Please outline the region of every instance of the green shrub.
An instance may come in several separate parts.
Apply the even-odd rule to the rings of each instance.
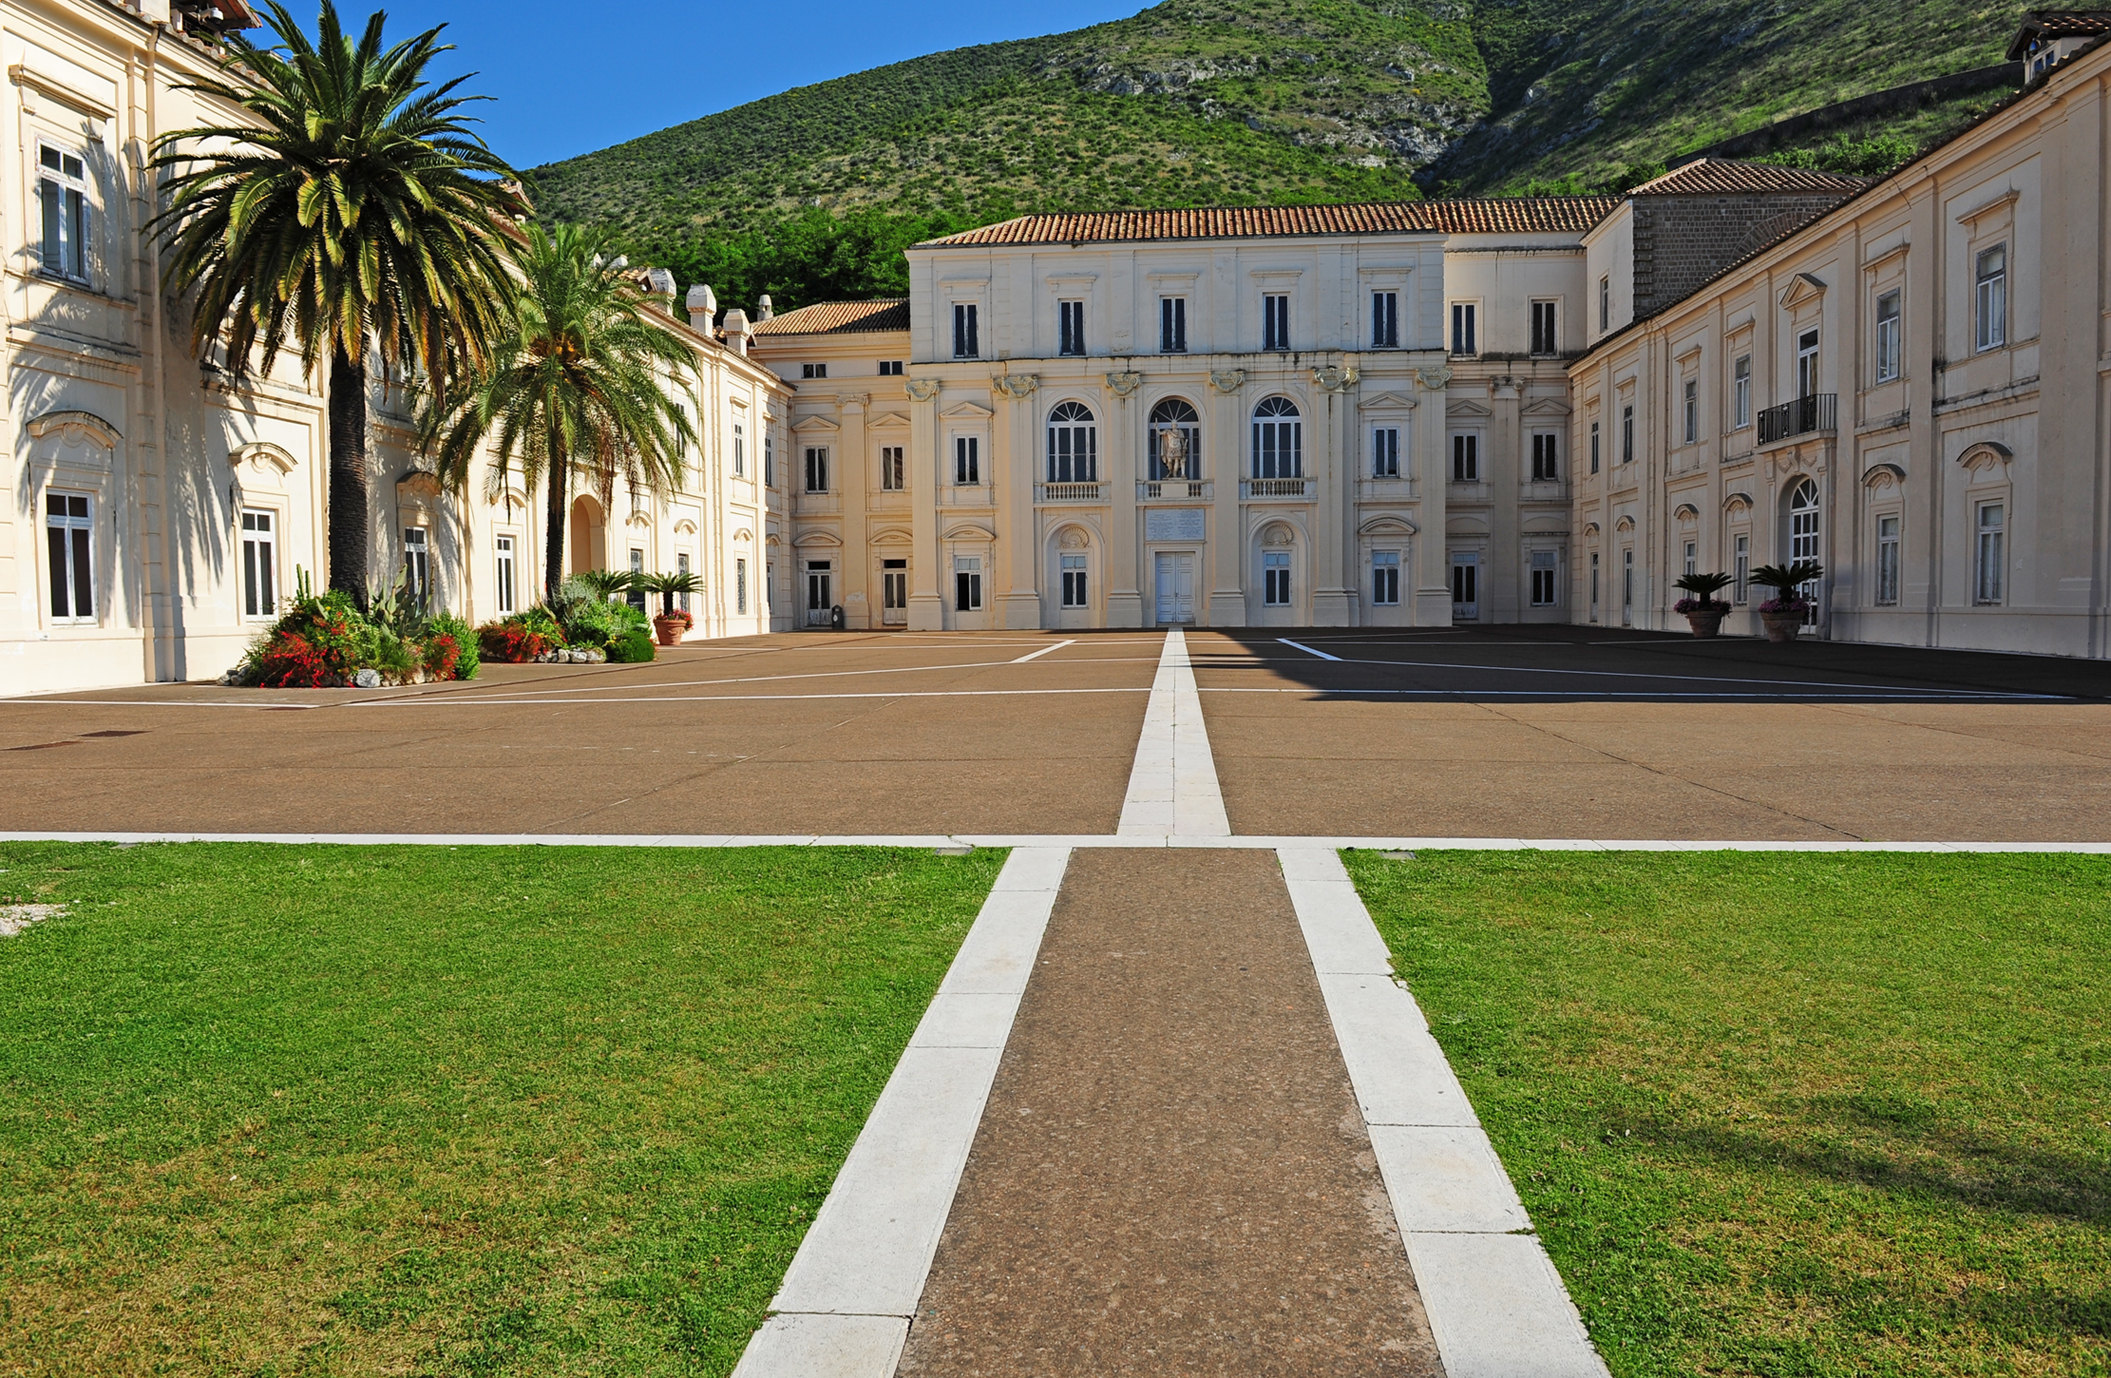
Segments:
[[[656,654],[655,643],[651,636],[641,631],[633,630],[620,633],[611,639],[606,647],[610,662],[639,663],[654,661]]]
[[[597,648],[607,648],[617,640],[632,633],[645,633],[649,624],[643,614],[625,602],[612,602],[600,597],[589,597],[571,602],[559,611],[568,643]]]
[[[429,678],[440,680],[466,680],[475,678],[480,668],[480,649],[478,636],[464,620],[443,612],[427,620],[421,645],[424,671]]]

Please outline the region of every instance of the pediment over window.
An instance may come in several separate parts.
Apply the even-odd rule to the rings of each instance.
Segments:
[[[1969,447],[1960,455],[1958,461],[1961,466],[1976,474],[1982,471],[1999,472],[2013,459],[2013,452],[2006,446],[1997,442],[1980,442]]]
[[[1903,486],[1906,478],[1906,471],[1901,465],[1888,462],[1880,462],[1870,466],[1863,476],[1863,482],[1867,487],[1876,488],[1895,485]]]
[[[840,431],[840,426],[827,418],[814,414],[796,422],[790,429],[796,434],[830,433]]]
[[[1601,534],[1601,529],[1598,523],[1594,521],[1586,524],[1584,528],[1584,534],[1586,538],[1595,538]]]
[[[1484,404],[1471,400],[1462,399],[1449,401],[1446,410],[1447,417],[1485,418],[1493,414],[1490,409]]]
[[[297,466],[297,460],[280,446],[267,442],[257,441],[240,445],[229,454],[230,466],[239,471],[245,464],[261,471],[267,467],[276,471],[279,476],[289,475]]]
[[[1615,532],[1626,533],[1632,532],[1636,526],[1632,517],[1624,515],[1615,520]]]
[[[1370,537],[1418,534],[1419,528],[1415,523],[1403,516],[1388,513],[1375,516],[1362,523],[1358,529],[1359,535]]]
[[[1445,534],[1452,537],[1484,537],[1490,534],[1490,522],[1485,516],[1476,514],[1457,514],[1446,517]]]
[[[1390,410],[1412,410],[1418,405],[1413,398],[1394,392],[1384,392],[1365,398],[1359,405],[1361,410],[1367,411]]]
[[[1735,514],[1741,510],[1748,514],[1755,504],[1749,494],[1742,492],[1732,492],[1727,494],[1723,502],[1723,510],[1727,513]]]
[[[1565,513],[1539,513],[1525,517],[1520,524],[1520,529],[1526,533],[1542,536],[1566,536],[1568,532],[1568,518]]]
[[[733,535],[734,544],[751,544],[753,540],[752,532],[746,528],[741,528]]]
[[[1779,299],[1782,307],[1793,308],[1819,299],[1826,290],[1826,283],[1810,274],[1799,272],[1791,280]]]
[[[907,529],[896,527],[887,527],[874,532],[870,538],[870,543],[877,545],[904,545],[913,543],[913,533]]]
[[[906,430],[912,425],[909,418],[906,414],[895,412],[874,413],[868,423],[869,428],[876,431]]]
[[[947,528],[943,533],[943,539],[950,541],[995,541],[995,531],[990,527],[979,523],[963,521]]]
[[[673,529],[677,534],[695,535],[698,530],[697,523],[685,517],[680,519],[675,522]]]
[[[939,413],[941,417],[951,420],[973,419],[978,420],[991,418],[995,413],[990,409],[973,402],[962,402]]]
[[[1675,508],[1673,515],[1675,519],[1683,523],[1688,523],[1697,521],[1699,514],[1697,507],[1691,503],[1682,503]]]
[[[1557,398],[1543,397],[1527,403],[1521,410],[1521,414],[1527,416],[1566,416],[1572,414],[1572,408],[1568,403]]]
[[[26,429],[33,439],[56,433],[68,444],[93,443],[114,451],[123,438],[117,428],[94,413],[83,410],[59,410],[46,413],[29,422]]]
[[[840,547],[844,542],[832,532],[822,529],[814,529],[800,533],[793,542],[794,547],[804,549],[820,547]]]
[[[429,502],[438,500],[441,495],[441,486],[437,475],[425,470],[412,470],[403,475],[395,484],[399,502],[409,499]]]
[[[508,486],[491,496],[490,501],[491,505],[506,511],[510,514],[514,510],[525,509],[528,504],[526,495],[519,487]]]

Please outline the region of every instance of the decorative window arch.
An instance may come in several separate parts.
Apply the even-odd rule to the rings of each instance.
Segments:
[[[1149,416],[1147,435],[1150,476],[1153,480],[1195,478],[1201,477],[1199,457],[1200,424],[1198,414],[1191,404],[1180,398],[1166,398],[1154,406]]]
[[[1253,416],[1253,477],[1257,479],[1302,477],[1302,424],[1299,409],[1290,399],[1278,395],[1265,398],[1256,406]]]
[[[1097,482],[1097,460],[1096,427],[1092,412],[1078,401],[1063,401],[1051,411],[1048,422],[1047,483]]]

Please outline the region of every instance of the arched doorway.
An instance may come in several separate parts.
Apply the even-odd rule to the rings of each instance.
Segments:
[[[568,539],[568,570],[575,574],[590,570],[607,568],[607,537],[605,512],[597,498],[583,494],[575,499],[571,509]]]

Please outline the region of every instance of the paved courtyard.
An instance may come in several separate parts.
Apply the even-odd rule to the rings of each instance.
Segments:
[[[0,830],[641,834],[645,835],[1102,834],[1115,830],[1163,637],[1158,633],[792,634],[683,647],[645,666],[489,666],[476,682],[382,691],[248,691],[201,685],[141,687],[0,702]],[[2111,841],[2111,667],[2070,661],[1806,643],[1790,646],[1550,627],[1423,631],[1193,632],[1187,640],[1230,824],[1237,834],[1375,837]]]

